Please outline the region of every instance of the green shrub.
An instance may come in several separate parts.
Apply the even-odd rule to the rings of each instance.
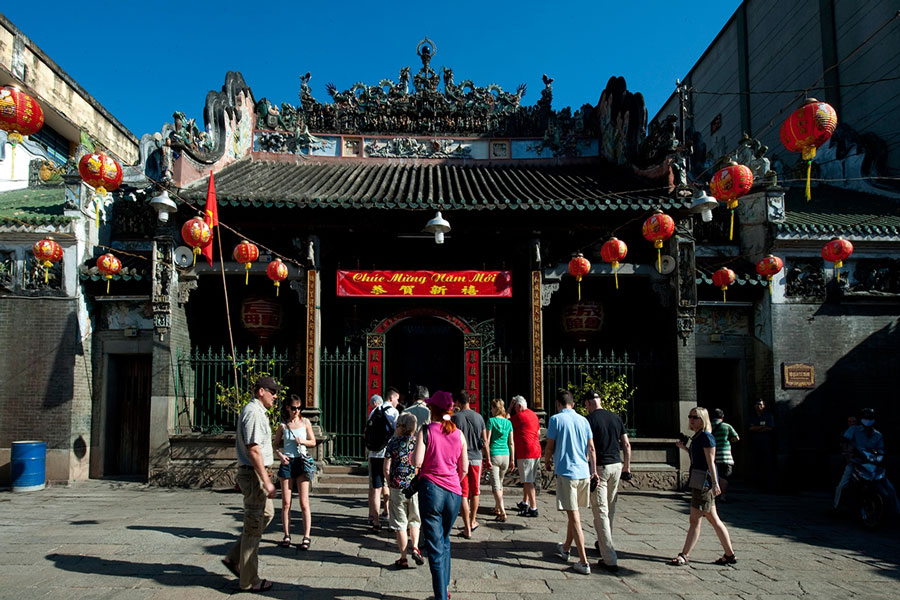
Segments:
[[[627,414],[629,404],[632,400],[637,388],[629,386],[626,376],[623,374],[613,379],[603,379],[600,371],[582,371],[583,382],[579,385],[568,381],[567,388],[573,395],[576,401],[576,410],[583,415],[588,414],[584,405],[584,398],[588,392],[595,391],[599,394],[603,408],[619,415],[627,425]]]
[[[244,407],[254,396],[252,387],[259,377],[271,376],[275,378],[276,383],[283,385],[279,379],[273,376],[270,370],[274,364],[274,360],[270,360],[264,365],[259,365],[260,361],[251,353],[247,358],[237,363],[238,372],[240,380],[239,384],[226,387],[217,381],[216,403],[229,413],[239,415]],[[272,407],[267,412],[273,433],[280,422],[281,403],[288,393],[288,387],[284,386]]]

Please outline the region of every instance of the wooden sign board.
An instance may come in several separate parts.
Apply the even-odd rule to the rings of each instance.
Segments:
[[[783,389],[811,389],[815,387],[815,369],[814,365],[806,363],[782,363]]]

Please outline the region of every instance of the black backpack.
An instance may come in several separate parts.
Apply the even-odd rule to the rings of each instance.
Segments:
[[[376,452],[384,449],[390,439],[394,433],[394,428],[387,416],[386,412],[386,408],[383,406],[373,410],[366,424],[364,431],[364,436],[366,448],[370,451]]]

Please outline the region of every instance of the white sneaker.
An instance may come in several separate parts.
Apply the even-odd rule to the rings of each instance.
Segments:
[[[591,569],[589,564],[575,563],[573,566],[574,571],[581,574],[591,574]]]
[[[564,561],[568,562],[569,558],[569,552],[566,551],[563,543],[557,543],[556,555]]]

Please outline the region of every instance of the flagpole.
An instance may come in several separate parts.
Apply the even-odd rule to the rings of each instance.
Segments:
[[[220,230],[217,238],[225,304],[227,325],[229,336],[234,377],[234,388],[238,391],[238,372],[231,320],[223,255]],[[207,196],[207,204],[205,209],[211,230],[218,226],[218,211],[215,199],[214,174],[211,170],[209,181]],[[211,252],[208,258],[210,265],[212,264]]]

